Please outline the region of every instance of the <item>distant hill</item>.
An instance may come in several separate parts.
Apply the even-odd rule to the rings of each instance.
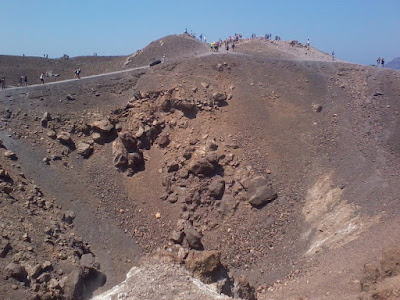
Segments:
[[[398,69],[400,69],[400,57],[398,57],[394,59],[388,63],[386,65],[387,68]]]

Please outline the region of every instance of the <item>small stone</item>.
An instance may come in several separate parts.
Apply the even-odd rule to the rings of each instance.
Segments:
[[[41,265],[44,272],[45,271],[51,271],[53,268],[52,263],[50,261],[46,261]]]
[[[15,153],[9,150],[7,150],[4,152],[4,156],[9,159],[13,160],[17,160],[17,157]]]
[[[161,215],[158,211],[155,215],[156,220],[157,219],[160,219],[161,217]]]
[[[208,88],[210,86],[209,83],[203,82],[201,82],[201,84],[203,87],[204,88]]]
[[[159,136],[158,141],[158,145],[162,148],[163,148],[167,147],[170,142],[170,139],[168,134],[163,134]]]
[[[70,134],[67,132],[61,132],[59,133],[58,133],[56,138],[62,143],[64,144],[68,144],[72,142]]]
[[[37,282],[40,283],[46,283],[50,281],[51,277],[50,273],[44,273],[42,274],[37,278]]]
[[[91,136],[94,142],[97,143],[102,143],[103,140],[101,134],[96,132],[91,135]]]
[[[218,149],[218,145],[215,140],[216,139],[208,139],[206,142],[206,151],[216,151]]]
[[[56,132],[53,130],[48,130],[46,133],[48,137],[52,138],[53,139],[57,138],[56,137]]]
[[[85,142],[80,142],[77,146],[77,150],[78,154],[82,155],[85,158],[89,157],[93,151],[93,147],[89,144]]]
[[[102,121],[97,121],[93,122],[92,127],[95,130],[101,133],[109,133],[114,129],[114,125],[109,122],[111,121],[105,120],[100,120]]]
[[[179,170],[179,163],[177,161],[173,160],[172,161],[168,161],[167,166],[167,171],[170,172],[175,172]]]
[[[314,111],[318,113],[321,112],[323,107],[321,106],[323,105],[317,104],[313,104],[312,106]]]
[[[70,100],[71,101],[75,100],[75,97],[73,95],[69,94],[67,95],[66,96],[66,100]]]
[[[49,289],[56,289],[60,288],[60,284],[58,280],[53,278],[53,279],[50,280],[47,286],[48,286]]]
[[[184,235],[182,231],[173,231],[171,234],[171,239],[174,243],[178,244],[182,244],[184,237]]]

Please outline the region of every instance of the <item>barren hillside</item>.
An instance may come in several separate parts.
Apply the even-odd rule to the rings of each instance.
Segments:
[[[307,49],[297,44],[259,40],[240,41],[234,51],[209,52],[207,45],[186,36],[169,36],[156,41],[128,59],[125,68],[142,67],[165,54],[165,62],[154,67],[49,85],[0,90],[1,111],[0,138],[1,220],[0,293],[6,299],[84,299],[108,290],[123,280],[127,271],[154,279],[154,285],[141,286],[135,296],[135,285],[127,290],[113,290],[114,294],[127,293],[131,299],[172,298],[179,291],[187,299],[216,296],[220,292],[235,298],[254,299],[254,291],[259,299],[393,299],[399,295],[399,220],[399,121],[400,72],[333,61],[332,57],[313,48]],[[190,274],[213,286],[208,290],[198,283],[190,297],[182,282],[189,280],[188,291],[197,281]],[[97,299],[113,299],[109,291]],[[167,289],[157,288],[164,277]],[[152,259],[154,253],[167,259]],[[177,278],[171,278],[171,272],[178,274]]]

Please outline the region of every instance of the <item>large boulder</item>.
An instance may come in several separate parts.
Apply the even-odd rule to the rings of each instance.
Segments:
[[[275,190],[271,188],[268,182],[265,178],[260,176],[253,179],[250,184],[247,192],[248,196],[248,201],[252,206],[257,208],[261,208],[270,202],[271,202],[277,198],[277,194]]]
[[[189,167],[189,171],[195,175],[197,176],[201,174],[202,175],[206,176],[210,176],[214,174],[215,170],[215,166],[203,157],[192,162]]]
[[[63,278],[62,282],[64,294],[65,299],[70,300],[78,300],[82,299],[82,296],[84,292],[84,281],[82,271],[79,269],[75,269],[77,270],[72,271],[69,275],[64,278]]]
[[[112,144],[112,148],[113,162],[115,167],[119,169],[126,169],[128,166],[129,161],[128,158],[128,152],[120,140],[115,140]]]
[[[238,203],[232,195],[228,194],[225,193],[222,198],[219,204],[218,211],[221,215],[225,217],[229,217],[233,216],[237,208],[238,204]]]
[[[207,283],[210,283],[214,281],[213,279],[217,277],[215,273],[219,273],[221,268],[223,267],[220,260],[221,258],[221,253],[218,251],[212,250],[214,251],[199,251],[191,250],[186,258],[185,265],[194,275],[199,277]]]
[[[208,188],[209,192],[210,195],[214,198],[218,200],[221,199],[224,193],[225,189],[225,181],[221,178],[223,177],[218,176],[212,180]]]
[[[186,226],[183,231],[185,235],[186,241],[187,241],[189,246],[191,249],[202,250],[204,249],[204,246],[202,244],[201,240],[203,236],[202,234],[197,231],[194,227],[190,226]]]

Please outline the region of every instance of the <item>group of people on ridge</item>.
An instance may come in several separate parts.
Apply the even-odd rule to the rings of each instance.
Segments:
[[[28,84],[28,76],[26,75],[24,75],[19,78],[18,85],[16,86],[27,86]],[[79,66],[74,72],[74,78],[76,78],[80,79],[81,70]],[[0,77],[0,83],[1,89],[5,89],[5,82],[6,80],[4,76],[2,77]],[[39,77],[40,81],[41,84],[45,84],[45,77],[46,77],[45,73],[42,72]]]
[[[384,67],[385,62],[384,58],[378,57],[377,62],[377,66],[378,68],[380,64],[384,69]]]

